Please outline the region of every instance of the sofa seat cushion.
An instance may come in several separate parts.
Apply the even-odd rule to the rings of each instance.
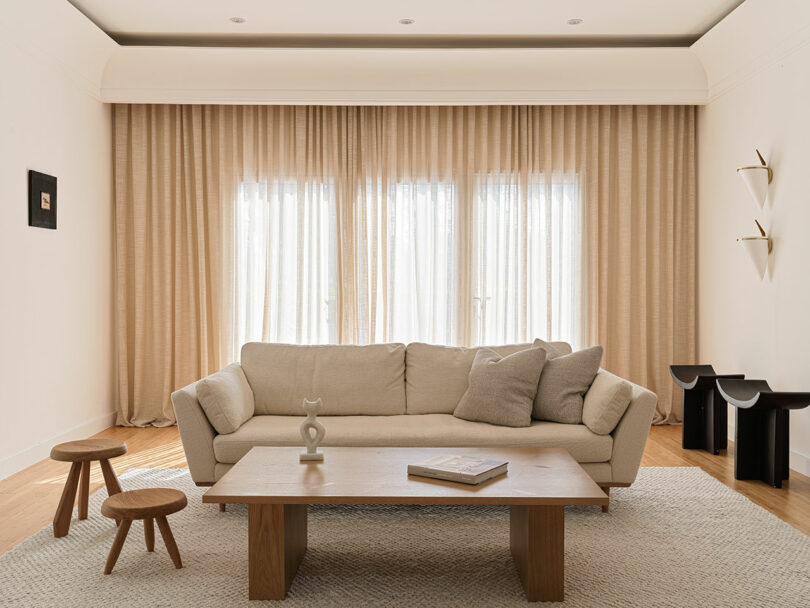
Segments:
[[[597,435],[583,425],[572,425],[533,420],[530,427],[515,428],[495,426],[485,423],[465,421],[448,414],[427,414],[422,415],[370,416],[344,416],[321,419],[327,431],[321,446],[402,447],[563,447],[579,462],[606,462],[611,458],[613,443],[612,435]],[[254,446],[303,446],[299,428],[304,417],[296,416],[265,416],[254,416],[232,434],[217,435],[214,440],[214,450],[217,461],[221,463],[236,463]]]
[[[412,343],[407,346],[405,378],[408,414],[452,414],[468,387],[468,380],[472,365],[479,348],[456,347],[435,345],[420,343]],[[503,357],[525,350],[533,346],[529,343],[489,347]],[[563,342],[553,342],[548,345],[563,355],[571,352],[571,346]]]
[[[329,345],[309,346],[267,343],[246,343],[242,349],[242,368],[254,393],[256,415],[299,415],[303,413],[302,404],[304,399],[316,400],[321,397],[323,404],[320,416],[345,415],[392,415],[405,413],[405,344],[379,344],[362,346],[346,345]]]

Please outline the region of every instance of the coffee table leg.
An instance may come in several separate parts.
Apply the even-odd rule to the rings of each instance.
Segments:
[[[249,504],[249,600],[280,600],[284,599],[306,551],[307,545],[307,505]]]
[[[564,601],[564,506],[510,506],[510,544],[511,552],[527,597],[528,601]]]
[[[67,535],[69,530],[74,503],[82,465],[81,462],[73,462],[71,466],[53,522],[54,536],[58,538]]]

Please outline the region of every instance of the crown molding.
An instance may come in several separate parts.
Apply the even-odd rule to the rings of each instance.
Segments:
[[[143,47],[119,47],[108,61],[103,77],[101,93],[103,101],[114,103],[336,104],[362,105],[561,104],[700,104],[706,101],[706,77],[702,65],[688,48],[554,49],[290,49]]]
[[[747,0],[690,47],[704,67],[707,75],[707,104],[712,102],[756,75],[803,48],[810,42],[810,4],[805,0],[780,0],[778,6],[771,0]],[[784,19],[787,14],[791,19]]]
[[[9,3],[0,14],[0,44],[26,56],[58,78],[62,78],[74,85],[77,89],[95,99],[101,101],[102,76],[108,60],[119,46],[112,39],[65,0],[27,0],[23,2]]]

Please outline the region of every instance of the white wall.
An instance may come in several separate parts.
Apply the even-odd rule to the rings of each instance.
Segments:
[[[8,21],[0,24],[0,479],[48,455],[52,443],[83,437],[113,424],[113,369],[111,120],[109,107],[98,101],[98,83],[85,71],[89,64],[82,55],[94,43],[106,44],[96,31],[73,19],[75,10],[66,2],[32,0],[25,6],[3,7]],[[57,231],[27,226],[27,169],[32,169],[57,176]],[[14,10],[50,11],[34,21],[46,28],[37,38],[23,31],[31,20],[15,19]]]
[[[786,2],[749,0],[696,46],[710,76],[710,103],[698,111],[699,141],[698,311],[700,363],[712,363],[718,371],[767,379],[774,390],[810,391],[810,188],[807,181],[810,174],[810,7],[805,0]],[[775,172],[765,209],[758,209],[734,170],[739,166],[758,163],[754,150],[758,147]],[[774,240],[771,266],[764,280],[759,279],[736,238],[758,234],[753,219],[757,217]],[[791,413],[791,468],[810,475],[810,409]],[[752,57],[751,48],[759,46],[762,52]],[[730,425],[734,423],[734,408],[730,408]]]

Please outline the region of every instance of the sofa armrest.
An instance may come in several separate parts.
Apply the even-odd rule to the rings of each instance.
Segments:
[[[207,418],[197,398],[196,382],[172,393],[171,397],[184,450],[193,481],[198,484],[206,485],[215,483],[215,469],[216,459],[213,448],[213,441],[216,433]]]
[[[613,441],[613,450],[611,459],[612,481],[617,484],[631,484],[635,479],[638,471],[645,447],[657,402],[657,395],[645,388],[631,383],[633,390],[632,399],[625,413],[612,433]]]

